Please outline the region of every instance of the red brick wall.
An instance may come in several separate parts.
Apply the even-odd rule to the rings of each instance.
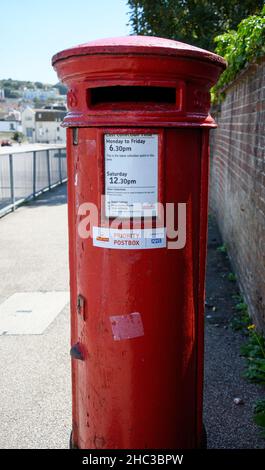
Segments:
[[[248,67],[229,87],[226,91],[226,96],[219,110],[213,113],[219,127],[211,132],[211,169],[210,192],[210,209],[215,213],[224,242],[227,243],[229,256],[255,323],[265,331],[265,60],[259,63]]]

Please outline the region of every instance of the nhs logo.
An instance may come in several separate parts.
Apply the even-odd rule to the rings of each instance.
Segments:
[[[162,239],[160,238],[152,238],[151,241],[152,244],[161,244],[162,243]]]

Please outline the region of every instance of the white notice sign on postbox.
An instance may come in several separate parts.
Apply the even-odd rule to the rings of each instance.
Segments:
[[[126,217],[157,216],[158,188],[158,134],[104,134],[104,141],[105,171],[105,213],[107,217]]]

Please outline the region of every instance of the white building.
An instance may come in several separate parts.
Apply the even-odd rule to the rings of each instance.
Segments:
[[[22,132],[21,117],[21,113],[17,111],[13,111],[11,112],[0,119],[0,132],[14,132],[19,131],[17,132]]]
[[[22,132],[22,127],[20,122],[16,121],[0,120],[0,132],[14,132],[19,131],[17,132]]]
[[[57,88],[43,89],[37,89],[39,88],[33,89],[29,89],[25,88],[23,91],[22,96],[23,99],[33,101],[31,100],[37,99],[40,101],[47,101],[47,99],[58,99],[59,95],[59,91]]]
[[[49,108],[48,107],[44,108],[37,109],[27,108],[22,112],[22,126],[23,132],[29,142],[52,143],[56,143],[60,144],[66,142],[66,131],[60,125],[66,113],[66,108],[57,106],[59,107]]]
[[[26,137],[29,142],[35,142],[35,112],[36,111],[31,108],[26,108],[22,113],[22,131],[23,133]]]

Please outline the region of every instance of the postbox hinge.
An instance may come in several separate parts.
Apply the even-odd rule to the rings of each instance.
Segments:
[[[85,313],[85,299],[80,293],[77,298],[77,311],[79,315],[81,315],[84,321],[86,320]]]
[[[70,350],[70,354],[73,359],[75,359],[79,360],[84,361],[84,356],[82,352],[80,347],[80,343],[75,343]]]
[[[73,145],[78,145],[78,129],[79,128],[75,127],[73,129]]]

